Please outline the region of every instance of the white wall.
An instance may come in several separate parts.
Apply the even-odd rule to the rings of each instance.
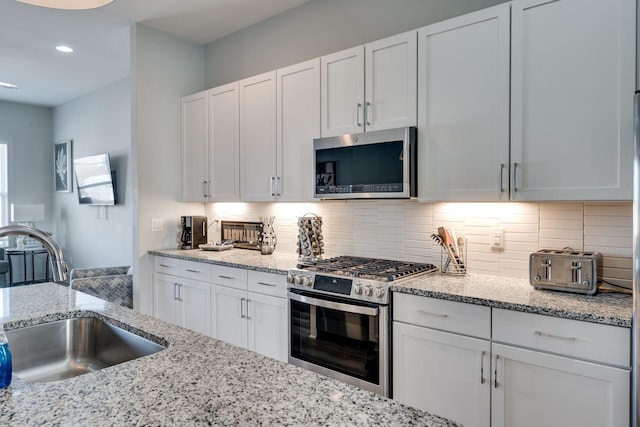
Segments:
[[[65,259],[72,267],[91,267],[132,265],[132,184],[131,173],[132,167],[130,151],[131,141],[131,121],[130,82],[128,78],[54,108],[53,113],[53,141],[73,140],[73,157],[78,158],[103,153],[109,153],[112,167],[116,172],[118,199],[118,205],[110,207],[102,207],[79,205],[75,180],[73,184],[73,193],[54,193],[52,185],[49,191],[53,194],[53,209],[52,213],[55,224],[54,237],[64,251]]]
[[[309,2],[212,43],[206,45],[206,84],[208,88],[255,75],[396,34],[501,3],[506,0],[322,0]]]
[[[133,153],[137,174],[134,178],[134,186],[137,216],[134,220],[134,304],[141,312],[152,313],[152,259],[146,252],[152,249],[177,247],[178,222],[181,215],[201,214],[205,211],[203,204],[180,203],[179,98],[204,89],[204,47],[137,24],[132,32],[132,57],[134,85],[133,104]],[[152,233],[150,225],[152,218],[164,220],[164,230]]]
[[[276,251],[295,254],[297,242],[297,217],[312,212],[322,217],[326,256],[351,255],[441,264],[441,247],[433,243],[430,236],[441,226],[453,228],[467,237],[467,266],[471,272],[513,277],[528,278],[528,260],[531,253],[541,249],[561,249],[568,246],[578,250],[602,252],[604,259],[604,277],[622,286],[631,287],[632,225],[632,203],[448,203],[422,204],[415,201],[392,200],[326,201],[315,203],[222,203],[208,204],[206,212],[209,220],[227,220],[258,221],[258,216],[276,216],[274,227],[278,240]],[[504,228],[504,248],[497,250],[489,246],[491,228]],[[221,238],[213,225],[210,240],[214,241]]]
[[[53,141],[52,134],[53,124],[52,108],[0,101],[0,138],[9,140],[11,147],[9,170],[10,178],[9,203],[45,203],[45,222],[36,224],[37,227],[47,231],[53,231],[52,224],[54,220],[52,209],[53,175]]]

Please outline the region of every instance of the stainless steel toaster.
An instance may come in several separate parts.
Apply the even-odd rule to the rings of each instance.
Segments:
[[[602,279],[602,254],[598,252],[575,251],[571,249],[554,250],[550,249],[542,249],[530,255],[529,270],[530,284],[538,289],[548,289],[592,295],[597,292],[598,286]]]

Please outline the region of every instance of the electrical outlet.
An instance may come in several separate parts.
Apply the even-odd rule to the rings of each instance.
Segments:
[[[504,229],[502,228],[492,228],[490,232],[490,244],[491,248],[502,249],[504,246]]]

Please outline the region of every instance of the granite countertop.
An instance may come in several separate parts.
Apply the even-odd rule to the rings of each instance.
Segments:
[[[538,290],[533,288],[526,279],[513,278],[470,273],[464,276],[438,274],[424,275],[393,284],[390,288],[392,292],[398,292],[500,308],[630,328],[632,315],[632,299],[630,295],[604,292],[591,296],[547,290]],[[197,250],[158,250],[148,252],[153,255],[164,256],[282,274],[287,274],[288,270],[295,267],[297,263],[297,256],[275,252],[270,255],[262,255],[257,251],[238,249],[216,252]]]
[[[492,307],[610,325],[630,328],[632,315],[632,296],[627,294],[601,292],[592,296],[548,290],[538,290],[532,287],[527,280],[514,278],[476,274],[460,276],[437,274],[422,276],[390,286],[392,291]]]
[[[168,347],[158,353],[78,377],[49,383],[29,383],[15,376],[10,387],[0,391],[0,426],[26,426],[46,424],[82,426],[143,425],[394,425],[454,426],[458,424],[403,405],[363,390],[222,342],[53,283],[1,289],[0,322],[8,328],[77,316],[78,312],[94,314],[143,331],[169,343]]]

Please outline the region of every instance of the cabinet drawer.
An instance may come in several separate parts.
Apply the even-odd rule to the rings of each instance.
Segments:
[[[179,270],[180,260],[175,258],[155,256],[154,259],[154,271],[160,273],[174,275],[179,275]]]
[[[286,276],[278,274],[261,272],[250,270],[248,272],[248,290],[252,292],[284,298],[286,298],[287,289],[286,282]]]
[[[205,263],[194,261],[180,260],[180,276],[184,278],[207,282],[211,281],[211,265]]]
[[[630,329],[619,327],[533,314],[501,309],[493,309],[492,341],[516,345],[587,360],[595,361],[628,368],[630,364]]]
[[[211,282],[214,284],[233,288],[241,290],[247,290],[247,270],[233,267],[222,266],[216,265],[212,265],[211,272]]]
[[[491,309],[488,307],[418,296],[400,293],[393,293],[393,320],[471,336],[489,339],[491,331]]]

